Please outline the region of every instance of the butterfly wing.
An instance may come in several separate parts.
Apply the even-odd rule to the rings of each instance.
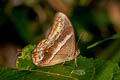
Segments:
[[[62,13],[60,13],[60,12],[56,14],[52,29],[51,30],[50,34],[48,35],[47,39],[44,40],[39,43],[36,48],[33,52],[32,55],[34,65],[35,63],[37,66],[41,66],[40,67],[53,65],[63,62],[68,61],[74,59],[75,47],[75,37],[73,28],[71,23],[67,17],[67,16]],[[41,58],[36,59],[35,55],[36,56],[38,57],[38,56]],[[41,57],[42,54],[42,59]],[[37,60],[39,61],[34,61]]]

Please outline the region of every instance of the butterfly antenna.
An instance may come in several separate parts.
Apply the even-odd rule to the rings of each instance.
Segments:
[[[79,37],[76,43],[76,47],[77,49],[81,36],[81,34],[79,34]]]

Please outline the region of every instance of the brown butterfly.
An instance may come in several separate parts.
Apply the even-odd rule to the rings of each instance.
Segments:
[[[76,52],[75,45],[75,36],[72,24],[71,23],[65,14],[64,14],[60,12],[58,12],[55,17],[55,18],[52,29],[51,30],[49,34],[46,39],[42,40],[31,53],[33,62],[35,65],[41,67],[54,65],[60,63],[67,61],[73,60],[75,57],[75,56],[79,55],[80,52],[77,50]]]

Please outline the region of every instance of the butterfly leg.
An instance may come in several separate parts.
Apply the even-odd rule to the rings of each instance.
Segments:
[[[65,60],[62,64],[62,67],[65,63]]]
[[[74,62],[75,60],[75,65],[74,69],[71,71],[70,75],[71,75],[73,71],[74,70],[78,67],[77,62],[77,57],[80,53],[80,51],[81,50],[77,49],[74,54],[74,60],[75,58]]]
[[[77,56],[75,54],[74,58],[75,56],[75,67],[77,67],[77,59],[76,58]]]
[[[75,62],[75,67],[79,66],[77,64],[77,57],[80,53],[80,51],[81,50],[77,49],[74,54]]]

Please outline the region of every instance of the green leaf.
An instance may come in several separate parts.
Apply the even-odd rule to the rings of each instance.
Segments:
[[[95,62],[96,66],[96,70],[94,71],[96,71],[95,75],[94,80],[112,80],[115,68],[119,65],[113,63],[109,61],[100,63],[100,61],[96,61],[98,62]],[[99,67],[98,65],[99,63]]]
[[[93,77],[94,68],[93,63],[85,58],[80,56],[77,61],[79,67],[75,68],[74,64],[74,60],[69,62],[67,62],[63,64],[59,64],[54,66],[44,67],[41,68],[36,66],[32,63],[31,55],[30,54],[32,50],[33,50],[35,46],[29,45],[25,47],[22,51],[22,55],[20,56],[18,56],[17,64],[17,68],[19,69],[30,70],[42,71],[47,72],[59,74],[61,75],[72,76],[76,77],[78,76],[80,80],[81,79],[90,78],[92,75]],[[86,71],[84,75],[78,75],[76,76],[76,73],[74,73],[74,70],[81,70]],[[73,73],[71,73],[72,71]]]
[[[31,69],[34,65],[33,66],[31,56],[31,52],[35,47],[35,45],[30,45],[26,46],[26,47],[22,49],[21,56],[18,56],[17,63],[16,61],[16,66],[17,68],[26,69]]]
[[[113,57],[112,56],[112,61],[118,63],[120,62],[120,51],[119,49]]]
[[[118,67],[115,71],[114,75],[113,80],[120,80],[120,68]]]
[[[79,67],[75,68],[74,64],[74,60],[69,62],[67,62],[53,66],[45,67],[40,67],[42,68],[35,66],[32,62],[32,61],[30,53],[33,49],[35,46],[30,45],[26,47],[22,50],[22,55],[18,57],[17,64],[17,68],[20,69],[29,70],[33,70],[47,72],[54,73],[67,76],[71,76],[79,78],[79,79],[83,79],[83,80],[87,78],[91,78],[93,75],[94,71],[94,67],[92,62],[81,56],[80,55],[78,59],[77,60],[77,62]],[[83,75],[78,75],[76,76],[76,73],[74,73],[74,70],[80,70],[85,71],[85,74]],[[71,73],[72,71],[73,73]]]
[[[52,73],[40,71],[28,70],[30,71],[26,70],[12,69],[7,68],[7,69],[0,70],[0,80],[77,80],[75,79],[74,78],[62,75]]]
[[[74,60],[70,61],[60,64],[55,65],[53,66],[43,67],[39,67],[35,66],[32,62],[31,56],[30,54],[33,49],[34,49],[35,45],[29,45],[23,49],[22,52],[21,56],[18,57],[17,64],[17,68],[15,69],[10,69],[8,68],[0,70],[0,80],[32,80],[50,80],[112,80],[114,78],[116,80],[120,77],[116,76],[120,74],[116,73],[116,67],[118,67],[119,66],[115,63],[110,62],[112,61],[105,61],[93,59],[88,59],[84,57],[80,56],[77,57],[77,68],[75,65]],[[117,77],[114,77],[115,76]]]

